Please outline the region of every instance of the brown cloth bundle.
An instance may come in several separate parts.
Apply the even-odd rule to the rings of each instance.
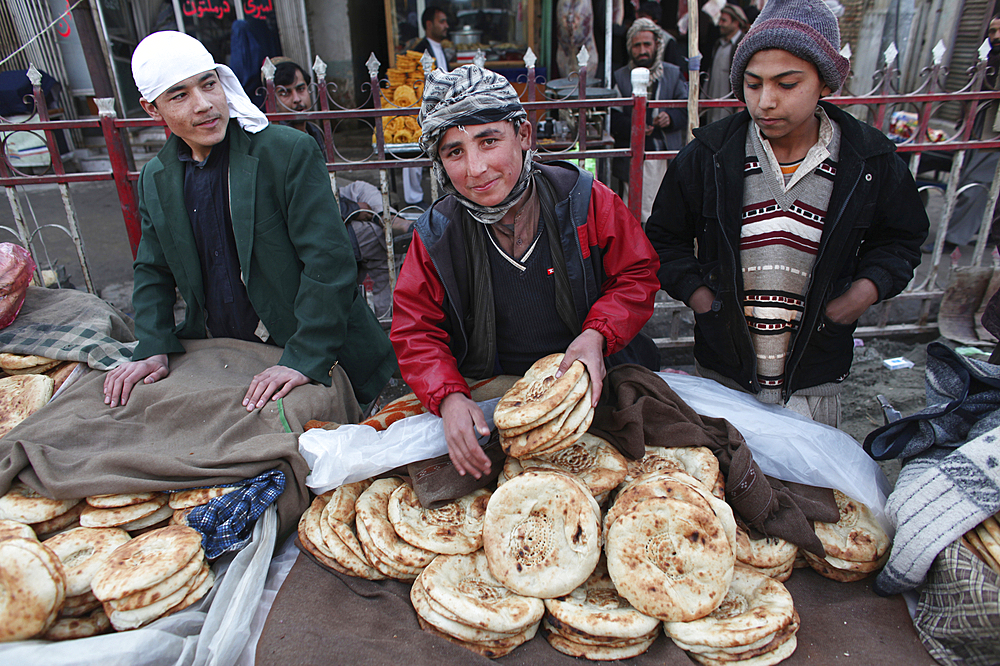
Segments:
[[[613,444],[624,454],[636,459],[645,455],[645,446],[705,446],[717,456],[726,484],[727,499],[735,511],[747,524],[765,534],[782,537],[821,557],[826,553],[808,521],[837,522],[839,513],[831,490],[780,481],[763,475],[740,432],[724,419],[701,416],[689,406],[655,373],[639,365],[621,365],[610,370],[606,376],[601,400],[589,431]]]

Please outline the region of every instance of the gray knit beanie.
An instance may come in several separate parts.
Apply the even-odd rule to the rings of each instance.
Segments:
[[[745,36],[739,43],[733,57],[730,76],[733,92],[737,98],[744,101],[743,88],[744,73],[748,63],[756,52],[769,49],[781,49],[815,64],[823,81],[834,92],[840,90],[850,70],[850,62],[839,53],[840,35],[837,18],[822,0],[768,0],[763,9]]]

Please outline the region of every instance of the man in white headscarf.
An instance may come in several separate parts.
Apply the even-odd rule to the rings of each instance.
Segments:
[[[136,383],[152,383],[169,375],[169,354],[184,352],[180,339],[223,337],[276,344],[284,349],[279,362],[255,376],[244,396],[236,396],[250,412],[284,396],[297,386],[313,381],[329,386],[335,373],[346,373],[362,406],[375,399],[397,365],[387,338],[356,286],[356,263],[319,149],[312,137],[291,128],[272,124],[249,100],[230,68],[218,64],[198,40],[179,32],[157,32],[143,39],[132,56],[132,70],[145,112],[166,124],[172,135],[156,157],[145,166],[137,184],[143,233],[136,256],[133,301],[138,342],[132,361],[109,371],[105,381],[105,403],[112,407],[126,403]],[[174,325],[175,286],[186,303],[185,320]]]
[[[403,378],[430,412],[442,416],[450,456],[460,474],[470,473],[477,479],[490,472],[490,461],[477,443],[477,435],[487,435],[485,416],[472,399],[468,382],[502,374],[523,375],[532,363],[549,354],[565,352],[562,372],[577,359],[587,367],[592,384],[592,404],[597,404],[606,366],[630,361],[659,369],[659,356],[653,342],[639,332],[652,313],[658,263],[641,227],[619,198],[590,174],[569,162],[535,163],[531,146],[532,127],[513,87],[499,74],[469,64],[448,73],[435,69],[426,80],[419,120],[422,129],[421,146],[433,161],[432,172],[446,194],[420,217],[395,289],[391,336]]]

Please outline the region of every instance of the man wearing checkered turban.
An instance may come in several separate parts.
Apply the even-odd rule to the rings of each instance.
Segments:
[[[536,163],[531,145],[532,127],[513,87],[497,73],[470,65],[449,72],[433,71],[426,80],[419,119],[422,130],[421,146],[433,161],[433,173],[447,193],[417,220],[413,241],[396,286],[391,336],[403,377],[430,412],[442,416],[451,458],[460,474],[471,473],[477,478],[489,473],[490,462],[476,440],[489,432],[481,409],[471,400],[468,379],[477,380],[501,374],[522,375],[538,358],[565,351],[562,373],[577,359],[586,366],[593,384],[593,404],[599,399],[606,365],[633,361],[658,370],[658,355],[652,341],[638,332],[651,315],[656,286],[657,259],[640,226],[619,198],[589,173],[568,162]]]

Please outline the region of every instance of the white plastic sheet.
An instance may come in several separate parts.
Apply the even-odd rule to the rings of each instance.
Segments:
[[[299,436],[299,451],[310,467],[311,472],[305,483],[318,495],[344,484],[362,480],[410,463],[447,454],[447,448],[441,418],[428,413],[401,419],[379,433],[367,425],[343,425],[335,430],[312,429]],[[499,398],[477,403],[483,411],[489,428],[493,428],[492,415]]]
[[[226,666],[234,664],[251,636],[250,624],[261,598],[277,533],[277,513],[272,504],[257,521],[250,544],[234,555],[223,556],[211,566],[218,576],[214,587],[206,597],[188,609],[156,621],[140,629],[63,642],[51,642],[36,640],[0,644],[0,663],[13,665],[28,664],[44,664],[48,666],[92,665],[111,666]]]
[[[892,537],[895,530],[885,514],[885,504],[891,488],[888,480],[877,463],[867,455],[859,443],[843,431],[811,420],[783,406],[762,404],[751,395],[725,387],[711,379],[670,373],[658,373],[677,394],[698,413],[710,417],[724,418],[741,432],[763,473],[779,479],[838,490],[869,507],[885,531]]]

